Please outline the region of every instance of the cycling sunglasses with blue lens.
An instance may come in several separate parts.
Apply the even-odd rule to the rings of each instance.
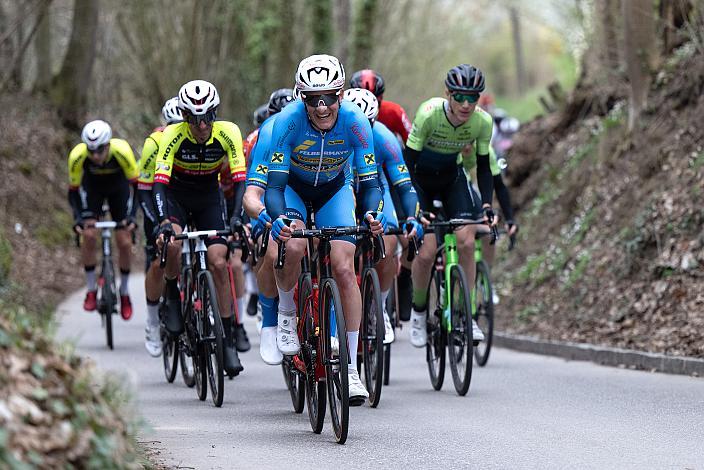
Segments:
[[[337,102],[339,97],[340,91],[331,93],[318,95],[308,95],[301,93],[301,97],[305,104],[312,107],[324,106],[328,107],[331,106]]]
[[[199,125],[202,120],[207,124],[212,123],[216,118],[216,110],[211,110],[201,115],[194,115],[188,112],[184,112],[183,114],[185,121],[191,124],[195,125]]]
[[[466,101],[472,104],[477,103],[481,94],[475,93],[466,94],[462,93],[454,93],[450,96],[458,103],[462,103]]]

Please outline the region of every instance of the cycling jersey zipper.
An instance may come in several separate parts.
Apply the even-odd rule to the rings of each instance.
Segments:
[[[325,136],[326,134],[325,132],[321,132],[322,139],[321,144],[320,156],[319,165],[317,170],[315,179],[314,183],[314,187],[318,187],[317,186],[319,180],[319,176],[322,166],[323,157],[324,149]]]

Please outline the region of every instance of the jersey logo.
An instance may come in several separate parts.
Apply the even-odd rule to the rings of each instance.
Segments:
[[[304,142],[296,147],[295,147],[293,151],[297,153],[303,150],[305,150],[309,148],[317,142],[310,140],[305,140]]]
[[[375,163],[375,157],[373,153],[371,154],[365,154],[364,156],[365,162],[367,165],[371,165]]]
[[[275,152],[274,154],[273,152],[271,159],[271,163],[283,163],[283,157],[284,157],[283,153]]]
[[[268,167],[262,164],[259,164],[256,169],[256,172],[262,174],[266,175],[268,171]]]
[[[398,172],[405,173],[409,170],[407,170],[407,166],[402,164],[403,165],[397,165]]]
[[[168,171],[170,170],[170,166],[168,164],[162,163],[158,163],[157,166],[157,170]]]
[[[344,144],[345,141],[343,140],[332,140],[328,142],[328,145],[340,145]]]

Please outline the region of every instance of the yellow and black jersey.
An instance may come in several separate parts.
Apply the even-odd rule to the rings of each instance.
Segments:
[[[110,140],[109,153],[105,162],[101,166],[95,163],[89,158],[89,152],[85,143],[81,143],[75,146],[69,154],[68,161],[69,188],[76,191],[83,183],[94,185],[108,186],[116,182],[121,182],[124,178],[131,182],[136,182],[139,175],[137,164],[132,150],[128,142],[122,139],[114,138]]]
[[[202,191],[218,188],[218,175],[223,162],[229,166],[229,172],[234,182],[245,181],[246,167],[241,133],[237,125],[228,121],[214,121],[210,139],[205,144],[198,144],[190,131],[188,123],[184,122],[170,125],[165,128],[159,142],[159,148],[153,182],[165,184],[173,188]]]

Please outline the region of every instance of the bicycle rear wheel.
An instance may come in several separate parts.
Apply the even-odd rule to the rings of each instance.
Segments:
[[[349,350],[347,342],[345,322],[338,287],[333,279],[325,279],[320,288],[320,320],[321,324],[320,333],[323,337],[324,350],[323,359],[325,367],[328,396],[332,425],[336,440],[340,444],[344,444],[347,438],[349,419],[349,398],[348,365]],[[330,321],[334,312],[337,327],[336,336],[339,351],[332,352],[330,330]],[[352,353],[356,354],[357,345],[352,345]]]
[[[98,308],[103,316],[106,335],[106,342],[109,349],[114,350],[113,339],[113,328],[112,319],[113,311],[116,307],[116,295],[114,271],[111,260],[105,259],[103,261],[101,276],[100,297],[97,304],[103,308]]]
[[[477,265],[477,272],[475,288],[476,292],[476,308],[475,319],[479,327],[484,334],[485,340],[479,343],[474,349],[474,355],[477,365],[484,367],[488,360],[490,353],[493,339],[494,319],[493,289],[490,277],[490,272],[487,263],[482,260]]]
[[[461,396],[466,395],[470,385],[472,369],[472,356],[473,344],[470,299],[468,286],[464,272],[459,264],[451,267],[450,278],[450,330],[447,343],[449,351],[450,367],[456,392]]]
[[[396,289],[394,286],[391,290],[387,298],[386,309],[391,321],[393,327],[396,328]],[[383,372],[383,385],[385,386],[389,385],[390,375],[390,364],[391,344],[385,344],[384,347]],[[394,285],[398,282],[395,278]]]
[[[431,383],[435,390],[441,390],[444,380],[446,355],[445,357],[446,334],[442,319],[443,315],[443,292],[441,288],[443,282],[442,273],[433,268],[430,278],[427,295],[427,325],[428,341],[426,345],[426,357]]]
[[[371,407],[377,407],[380,400],[383,381],[384,357],[384,346],[383,341],[385,332],[379,280],[377,272],[373,269],[366,269],[362,283],[362,329],[361,333],[363,360],[364,381],[369,394],[369,402]]]
[[[224,340],[224,330],[217,302],[216,291],[212,275],[209,271],[203,271],[198,274],[198,292],[201,303],[201,312],[200,319],[202,323],[203,339],[203,350],[205,354],[205,362],[211,394],[211,399],[216,407],[222,406],[224,395],[224,360],[223,356]]]
[[[298,314],[302,321],[301,357],[305,365],[306,373],[305,380],[305,394],[309,420],[313,431],[317,434],[322,432],[326,410],[326,381],[319,381],[316,377],[316,369],[322,354],[322,346],[321,337],[314,316],[313,297],[316,293],[313,289],[310,274],[306,274],[299,282],[298,301]]]

